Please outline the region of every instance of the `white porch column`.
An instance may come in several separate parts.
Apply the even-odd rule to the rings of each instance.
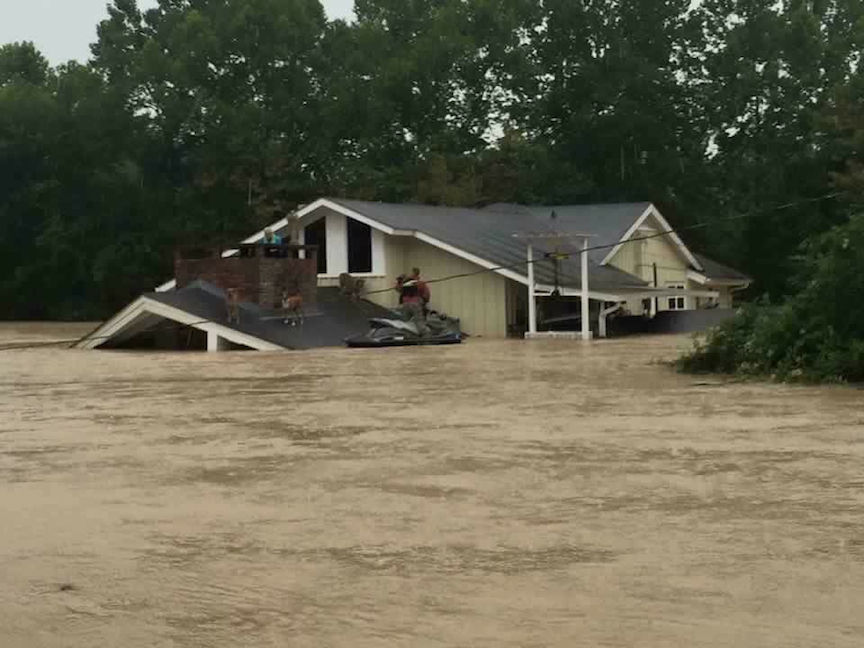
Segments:
[[[529,321],[528,332],[533,335],[537,332],[536,309],[535,280],[533,257],[533,245],[529,242],[527,249],[527,261],[528,291],[528,313]]]
[[[300,220],[296,220],[295,223],[296,234],[296,238],[294,242],[299,245],[305,245],[305,228]],[[306,259],[306,250],[300,250],[298,256],[301,259]]]
[[[212,330],[207,330],[207,348],[208,352],[217,352],[229,350],[230,343]]]
[[[326,236],[327,276],[337,276],[341,273],[348,271],[348,250],[347,217],[342,214],[334,213],[327,213],[325,226]]]
[[[588,256],[588,238],[586,237],[583,243],[583,250],[581,254],[581,331],[583,341],[589,341],[591,338],[589,307]]]
[[[607,331],[607,317],[621,308],[621,303],[618,303],[606,309],[601,309],[599,316],[599,327],[598,332],[600,338],[605,338],[608,336]]]

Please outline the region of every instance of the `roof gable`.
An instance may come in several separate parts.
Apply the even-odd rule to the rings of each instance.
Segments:
[[[525,206],[506,203],[500,203],[488,206],[485,210],[500,213],[522,214],[551,225],[555,230],[565,234],[587,232],[593,234],[589,258],[599,265],[603,265],[609,250],[623,238],[633,224],[639,220],[652,205],[648,202],[636,202],[632,203],[618,203],[546,206]],[[554,211],[556,217],[553,225],[550,217]]]
[[[650,217],[655,219],[661,230],[645,238],[667,237],[686,261],[696,269],[702,270],[701,264],[680,238],[671,226],[653,204],[649,204],[647,209],[630,227],[620,239],[617,245],[610,248],[601,263],[605,264],[609,263],[627,242],[633,240],[639,240],[638,231]]]
[[[475,258],[487,261],[486,267],[493,266],[503,270],[502,274],[514,273],[524,278],[527,273],[525,269],[527,246],[525,242],[515,238],[514,233],[546,226],[553,232],[552,224],[539,217],[540,211],[535,214],[520,208],[507,212],[494,210],[430,206],[417,204],[399,204],[337,199],[327,199],[327,203],[334,203],[391,228],[394,232],[419,233],[416,237],[441,247],[444,243],[455,251],[462,251]],[[619,269],[601,265],[589,255],[592,290],[612,290],[617,286],[645,286],[644,281]],[[578,255],[559,263],[559,282],[579,286],[581,274]],[[552,262],[543,262],[536,265],[537,282],[551,285],[556,280]],[[558,248],[563,252],[579,254],[579,249],[571,245],[563,244]],[[553,250],[544,250],[542,245],[535,245],[539,253]],[[561,231],[556,221],[554,231]],[[577,227],[574,221],[569,227]]]

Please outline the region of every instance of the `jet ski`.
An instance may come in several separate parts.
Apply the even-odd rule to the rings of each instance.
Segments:
[[[365,333],[348,337],[344,340],[347,346],[353,348],[369,348],[458,344],[462,342],[463,336],[460,326],[460,320],[434,312],[430,313],[426,321],[429,331],[427,335],[421,336],[413,322],[403,320],[398,313],[394,312],[392,318],[373,318],[369,320],[371,328]]]

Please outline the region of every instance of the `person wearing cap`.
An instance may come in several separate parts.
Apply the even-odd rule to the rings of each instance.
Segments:
[[[401,302],[400,310],[405,315],[406,319],[414,324],[421,336],[426,336],[429,331],[426,321],[425,312],[425,303],[421,294],[420,285],[420,280],[410,277],[401,283],[401,294],[400,298]]]

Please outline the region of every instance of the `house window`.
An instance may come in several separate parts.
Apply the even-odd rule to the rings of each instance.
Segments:
[[[326,219],[322,218],[304,228],[304,244],[311,246],[318,246],[317,254],[318,274],[327,274]]]
[[[372,231],[370,226],[348,217],[347,222],[348,256],[348,273],[371,273],[373,269],[372,266]]]
[[[683,296],[679,297],[668,297],[668,310],[686,310],[686,297]],[[683,284],[667,284],[667,287],[671,289],[683,290],[687,287]]]

